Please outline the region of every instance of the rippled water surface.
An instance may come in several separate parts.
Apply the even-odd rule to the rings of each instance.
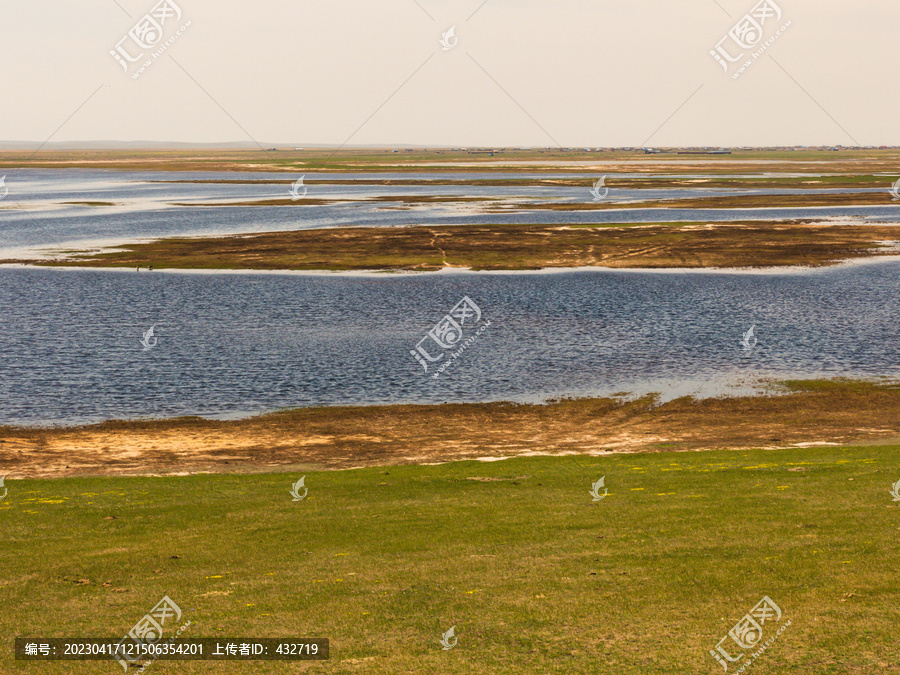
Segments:
[[[235,416],[280,408],[326,404],[511,400],[528,401],[563,395],[601,395],[624,391],[660,391],[667,397],[697,392],[710,394],[739,389],[760,377],[849,376],[897,378],[899,352],[896,317],[900,314],[900,262],[882,262],[799,273],[769,274],[750,273],[589,271],[537,274],[443,274],[392,276],[149,273],[0,268],[0,423],[72,423],[113,418],[180,415]],[[481,308],[483,331],[437,380],[409,354],[414,345],[465,295]],[[747,354],[738,342],[750,325],[756,325],[757,345]],[[139,340],[152,325],[158,343],[146,351]],[[464,326],[465,339],[474,335],[476,326]]]

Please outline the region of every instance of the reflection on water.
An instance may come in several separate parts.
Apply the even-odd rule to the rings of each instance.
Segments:
[[[124,417],[188,415],[231,416],[295,406],[413,402],[531,400],[657,390],[667,397],[752,390],[758,378],[844,376],[896,378],[900,374],[896,319],[900,309],[900,262],[891,261],[799,273],[772,274],[654,273],[623,271],[587,271],[547,274],[469,274],[381,276],[144,273],[0,268],[0,423],[69,423]],[[431,378],[408,352],[466,294],[476,302],[491,325],[438,380]],[[739,342],[752,324],[759,342],[749,354]],[[140,342],[152,325],[157,343],[148,350]]]

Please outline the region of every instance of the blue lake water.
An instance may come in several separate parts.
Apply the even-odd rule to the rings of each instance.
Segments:
[[[593,201],[588,185],[600,175],[580,173],[539,174],[487,173],[418,173],[300,174],[185,172],[126,172],[79,170],[5,170],[9,195],[0,202],[0,258],[30,257],[38,250],[100,246],[163,236],[217,234],[349,226],[444,225],[486,223],[522,223],[561,224],[709,221],[803,218],[850,218],[858,221],[900,222],[900,205],[722,210],[678,208],[678,200],[702,196],[746,194],[806,194],[817,190],[744,190],[712,188],[624,189],[614,187],[614,176],[609,179],[610,193],[604,204],[629,203],[660,199],[671,200],[672,208],[639,208],[568,211],[519,207],[584,203]],[[219,202],[289,198],[289,185],[266,183],[272,180],[295,180],[302,174],[309,180],[348,179],[428,179],[433,186],[310,184],[308,198],[351,200],[331,205],[218,207],[173,206],[177,203]],[[474,186],[453,184],[463,178],[545,178],[584,179],[585,187],[536,185],[532,186]],[[416,204],[407,209],[396,209],[397,204],[371,201],[375,197],[392,195],[484,198],[488,200]],[[159,181],[219,179],[255,180],[255,184],[172,183]],[[880,192],[876,189],[820,190],[824,192]],[[88,201],[113,202],[107,206],[65,204]],[[619,174],[619,178],[631,178],[638,174]],[[498,205],[503,205],[503,213],[495,212]],[[886,177],[885,190],[891,185]]]
[[[0,423],[40,424],[193,414],[230,418],[293,406],[496,400],[538,401],[557,396],[590,396],[657,391],[664,397],[754,392],[765,378],[836,376],[897,377],[898,261],[783,274],[590,271],[544,274],[331,275],[150,273],[0,268]],[[898,206],[739,210],[653,209],[576,211],[516,210],[518,204],[590,202],[589,188],[558,186],[462,186],[458,179],[529,177],[525,172],[334,174],[333,178],[426,178],[435,182],[424,186],[311,184],[309,196],[352,201],[328,206],[178,208],[171,203],[288,197],[288,186],[265,181],[297,179],[298,174],[57,170],[8,170],[9,195],[0,204],[0,258],[43,248],[107,244],[168,235],[217,234],[356,225],[503,223],[575,223],[844,217],[898,223]],[[463,342],[444,352],[425,342],[435,360],[426,373],[409,352],[464,295],[484,311],[481,324],[464,328]],[[620,202],[767,191],[696,188],[655,190],[611,189],[609,202]],[[402,211],[367,199],[396,194],[491,198],[491,202],[426,204]],[[159,182],[173,180],[219,180],[223,178],[257,180],[251,185]],[[758,344],[746,353],[738,342],[750,326],[755,324]],[[587,173],[541,174],[530,177],[596,179]],[[145,350],[139,341],[151,326],[155,346]],[[109,201],[113,206],[66,205],[66,201]],[[506,213],[486,212],[498,199],[510,207]],[[770,195],[806,190],[769,190]]]
[[[0,423],[69,424],[115,418],[187,415],[231,417],[281,408],[314,405],[503,400],[536,401],[552,397],[659,391],[667,398],[690,393],[713,394],[752,389],[760,378],[837,376],[898,378],[900,354],[896,316],[900,315],[900,261],[883,261],[807,272],[757,273],[590,271],[532,274],[329,275],[152,273],[0,268]],[[436,380],[434,363],[427,374],[409,352],[466,295],[483,313],[478,325],[463,325],[465,341],[490,322]],[[752,324],[759,342],[747,353],[739,341]],[[140,339],[153,325],[155,346],[145,350]]]

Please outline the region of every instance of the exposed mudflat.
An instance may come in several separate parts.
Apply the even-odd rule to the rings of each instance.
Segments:
[[[27,429],[0,427],[0,473],[14,478],[86,475],[134,475],[259,472],[300,469],[341,469],[370,466],[434,463],[467,459],[489,459],[544,454],[685,451],[708,449],[779,447],[836,444],[897,443],[900,438],[900,387],[847,381],[792,382],[786,395],[698,400],[683,397],[658,406],[652,396],[630,402],[614,399],[567,400],[540,405],[502,403],[308,408],[237,421],[214,421],[196,418],[138,422],[112,422],[77,428]]]

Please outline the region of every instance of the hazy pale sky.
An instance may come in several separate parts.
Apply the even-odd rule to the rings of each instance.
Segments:
[[[894,0],[774,0],[782,14],[753,0],[473,0],[266,0],[262,2],[174,0],[182,14],[153,0],[2,0],[0,139],[4,141],[155,141],[200,142],[253,141],[264,144],[392,144],[473,146],[810,145],[900,145],[900,95],[895,68],[900,59],[900,4]],[[709,53],[754,7],[764,36],[738,31],[748,50],[728,38],[720,47],[732,58],[745,54],[726,71]],[[136,33],[150,47],[144,50],[127,35],[154,7],[163,18],[161,43],[152,31]],[[736,80],[730,75],[769,39],[775,40]],[[144,55],[126,71],[110,53],[118,44],[131,59]],[[173,42],[135,79],[136,69],[168,40]],[[456,33],[445,50],[439,40],[452,25]]]

